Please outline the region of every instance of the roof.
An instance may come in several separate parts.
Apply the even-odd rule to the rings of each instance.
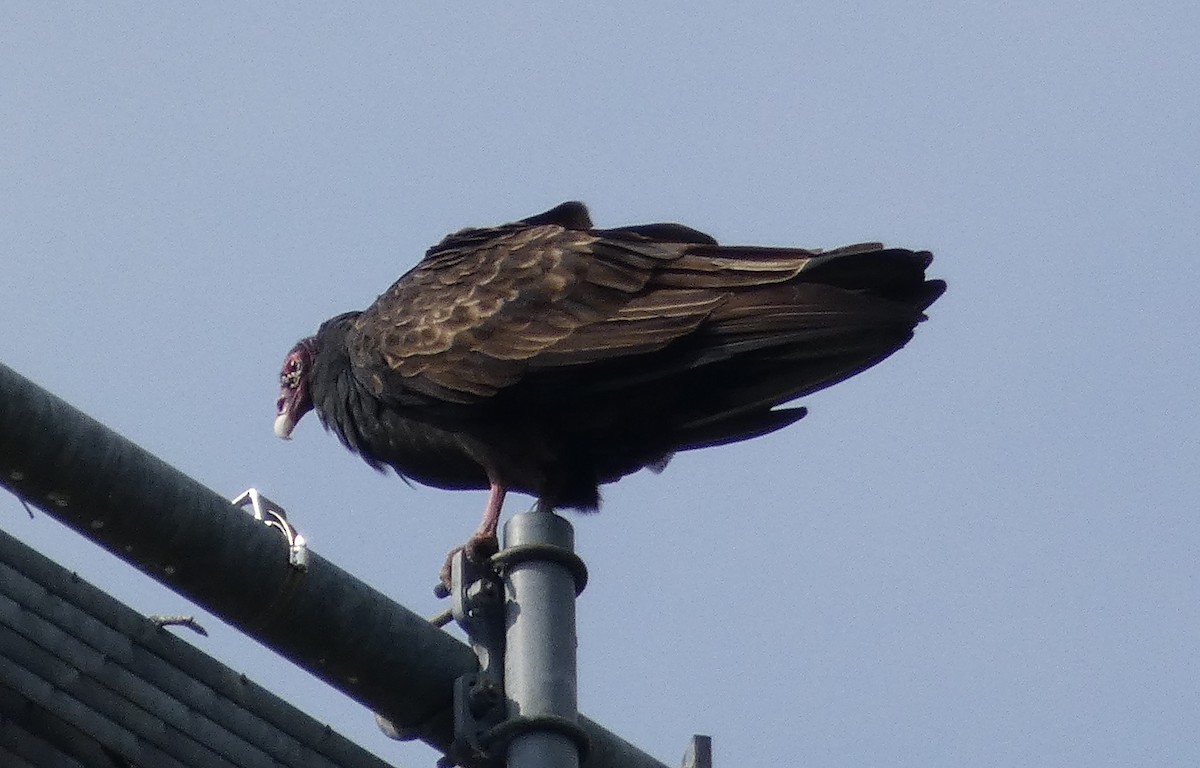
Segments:
[[[125,766],[255,768],[387,768],[388,764],[85,581],[0,530],[0,764],[7,766],[97,766],[121,768]]]

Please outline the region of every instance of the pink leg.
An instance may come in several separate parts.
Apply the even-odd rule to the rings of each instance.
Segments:
[[[497,538],[497,530],[503,504],[506,494],[506,488],[496,483],[491,483],[489,498],[479,527],[468,541],[485,540],[493,540]]]
[[[502,484],[491,483],[489,498],[480,525],[463,546],[452,549],[448,554],[440,573],[440,582],[434,591],[440,598],[450,595],[451,567],[454,555],[462,549],[473,562],[482,562],[499,550],[497,531],[506,489]]]

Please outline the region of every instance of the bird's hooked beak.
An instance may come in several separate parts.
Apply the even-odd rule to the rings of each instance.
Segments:
[[[303,415],[313,408],[309,387],[308,378],[312,361],[311,340],[307,339],[297,344],[287,357],[280,375],[280,390],[276,405],[277,413],[274,423],[274,432],[279,438],[287,440]]]
[[[277,408],[277,414],[274,424],[274,432],[278,438],[289,440],[298,420],[291,415],[287,399],[282,396],[278,399]]]

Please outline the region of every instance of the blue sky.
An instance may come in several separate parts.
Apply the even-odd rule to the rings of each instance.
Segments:
[[[1195,765],[1200,759],[1194,728],[1200,716],[1200,589],[1198,319],[1200,8],[1193,3],[929,2],[514,4],[5,4],[0,16],[0,360],[229,497],[252,485],[285,506],[317,551],[416,611],[436,613],[431,587],[443,554],[475,525],[485,494],[417,489],[373,472],[307,419],[287,444],[271,434],[277,370],[289,346],[329,316],[366,305],[448,230],[521,218],[572,197],[588,201],[598,225],[679,220],[728,242],[823,247],[870,239],[935,251],[933,273],[951,284],[908,349],[862,376],[806,399],[811,415],[789,430],[750,443],[679,456],[662,475],[639,474],[609,488],[599,516],[571,518],[593,578],[579,605],[582,710],[671,765],[691,732],[713,733],[719,765]],[[364,710],[209,617],[209,639],[188,639],[398,765],[433,760],[427,747],[386,742]],[[0,501],[2,527],[146,613],[184,612],[183,601],[41,514],[32,522],[13,498]]]

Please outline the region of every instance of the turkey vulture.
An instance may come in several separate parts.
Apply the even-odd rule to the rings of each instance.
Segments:
[[[377,471],[389,466],[404,478],[445,489],[491,489],[483,520],[465,547],[473,557],[494,544],[504,494],[510,489],[534,495],[542,509],[597,510],[600,486],[646,467],[662,469],[675,452],[735,442],[773,432],[804,417],[805,408],[778,406],[850,377],[890,356],[910,339],[925,310],[946,289],[943,281],[924,278],[931,254],[867,243],[830,250],[719,245],[712,237],[680,224],[664,223],[595,230],[583,203],[568,202],[539,215],[498,227],[465,229],[449,235],[366,309],[335,316],[288,352],[282,371],[274,432],[288,439],[301,416],[315,408],[322,424]]]

